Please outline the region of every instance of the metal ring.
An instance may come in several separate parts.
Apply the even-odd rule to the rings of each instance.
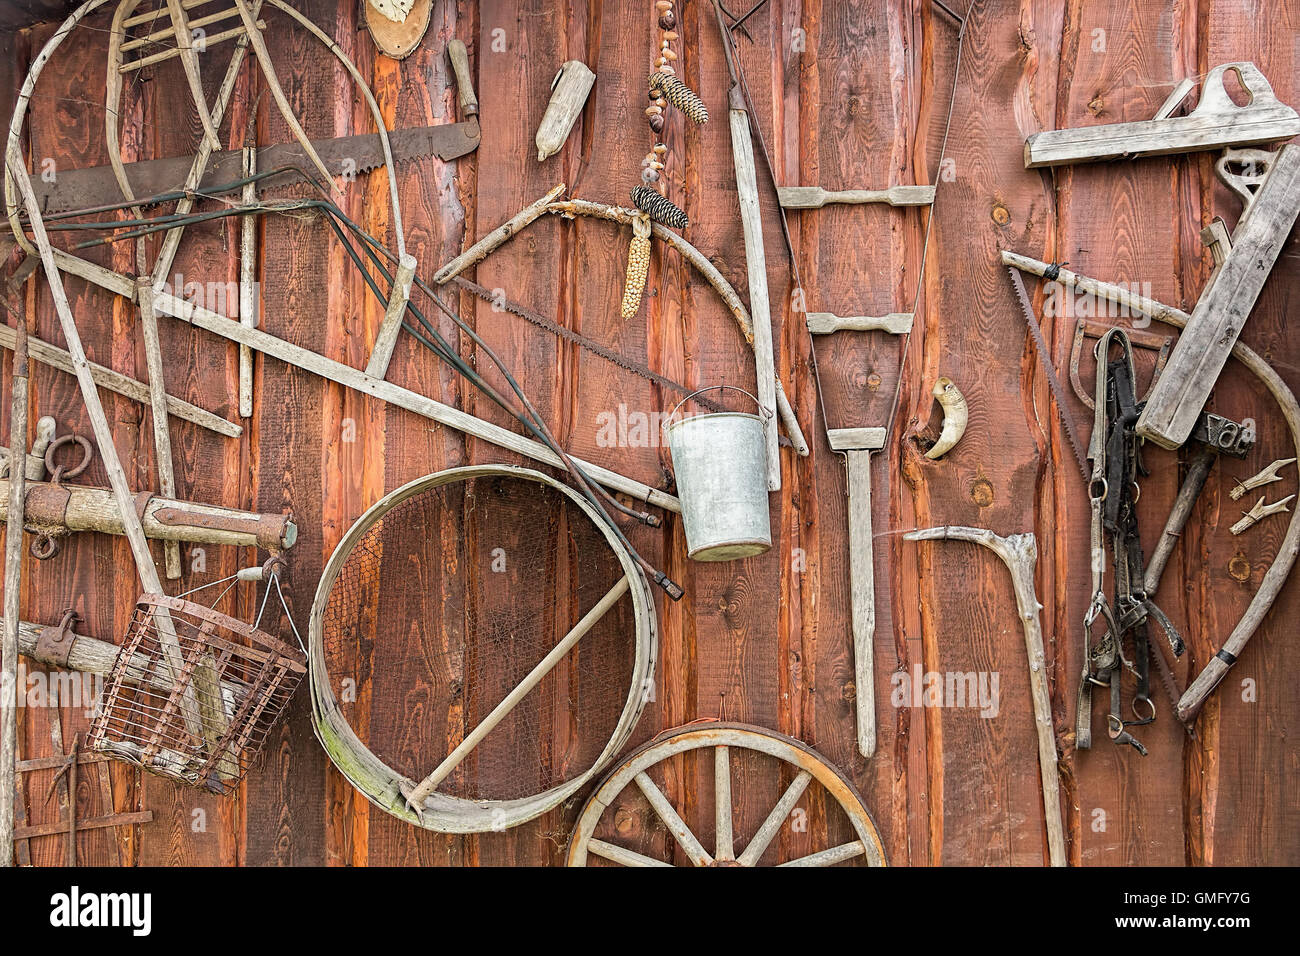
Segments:
[[[1089,494],[1091,502],[1097,502],[1104,501],[1108,494],[1108,481],[1103,477],[1095,477],[1090,480],[1089,485]],[[1093,486],[1099,482],[1102,484],[1102,492],[1100,496],[1093,495]]]
[[[1113,713],[1107,713],[1108,731],[1109,736],[1114,739],[1121,735],[1124,730],[1124,723],[1122,719]]]
[[[38,560],[46,560],[56,555],[60,549],[60,542],[57,536],[41,533],[34,537],[29,548],[29,553]]]
[[[1141,489],[1136,481],[1129,481],[1133,489],[1133,504],[1136,504],[1140,498],[1141,494]]]
[[[73,478],[78,476],[86,470],[92,460],[94,452],[90,440],[84,436],[73,434],[56,437],[46,449],[44,460],[47,471],[53,476],[51,480],[57,483],[61,478]],[[74,466],[66,468],[56,465],[55,460],[56,451],[68,444],[77,444],[82,450],[82,459]]]
[[[1156,709],[1154,703],[1149,697],[1145,698],[1134,697],[1130,705],[1134,717],[1141,721],[1148,723],[1154,721],[1156,714]],[[1139,702],[1145,702],[1149,709],[1149,715],[1144,719],[1139,712],[1137,706]]]

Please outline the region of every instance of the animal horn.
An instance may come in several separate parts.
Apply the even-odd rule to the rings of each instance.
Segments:
[[[952,380],[946,377],[939,377],[932,390],[932,395],[943,408],[944,416],[941,434],[937,442],[926,452],[925,457],[932,460],[939,458],[956,445],[962,437],[967,426],[968,418],[968,409],[965,397]]]

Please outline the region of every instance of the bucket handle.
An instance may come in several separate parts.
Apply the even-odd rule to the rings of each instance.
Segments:
[[[667,430],[671,421],[683,404],[698,395],[710,390],[722,390],[729,389],[743,393],[754,401],[759,413],[760,417],[767,419],[772,418],[774,413],[762,406],[757,397],[741,387],[725,384],[702,387],[687,395],[673,407],[672,411],[666,416],[661,424],[662,429]]]

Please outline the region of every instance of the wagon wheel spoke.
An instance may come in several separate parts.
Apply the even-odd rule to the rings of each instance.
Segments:
[[[713,860],[662,792],[648,775],[643,771],[636,774],[635,781],[659,818],[665,825],[695,866],[709,866]]]
[[[587,845],[588,852],[628,867],[673,867],[671,863],[659,860],[604,841],[593,839]]]
[[[778,832],[781,826],[803,794],[812,778],[811,773],[802,769],[786,790],[774,808],[765,820],[738,859],[742,865],[752,867],[756,865]]]
[[[734,859],[733,815],[729,750],[727,746],[720,745],[715,748],[714,770],[715,782],[715,859],[721,861],[730,861]]]
[[[779,865],[787,867],[823,867],[846,861],[860,855],[865,855],[867,849],[860,840],[823,850]]]

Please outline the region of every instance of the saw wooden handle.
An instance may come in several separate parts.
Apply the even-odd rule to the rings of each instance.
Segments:
[[[448,41],[447,50],[456,79],[459,106],[463,116],[477,116],[479,108],[473,86],[465,44],[456,37]]]

